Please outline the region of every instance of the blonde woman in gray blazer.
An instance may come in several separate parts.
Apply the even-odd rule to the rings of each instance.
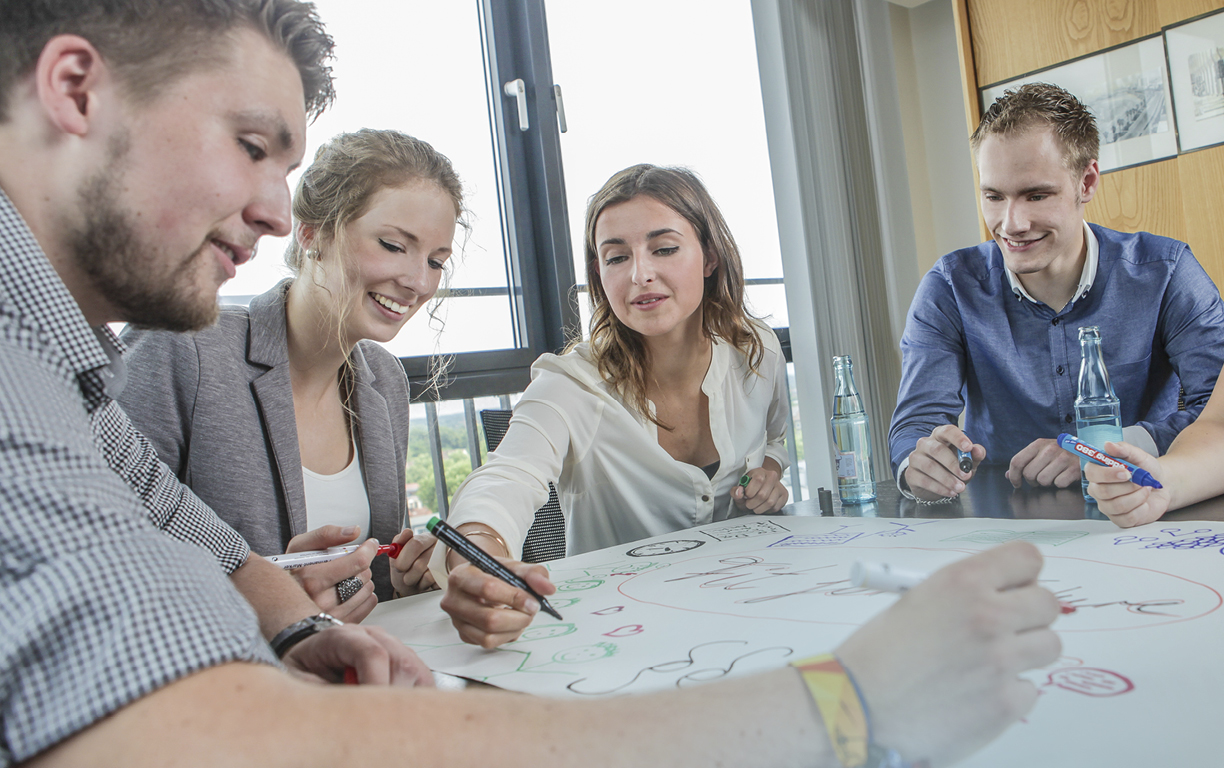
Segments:
[[[366,130],[338,136],[320,148],[294,195],[294,238],[285,259],[295,276],[253,300],[249,307],[222,307],[217,325],[191,334],[127,329],[129,381],[119,402],[177,476],[248,540],[253,550],[263,555],[356,543],[359,535],[406,545],[389,566],[375,560],[376,545],[367,540],[357,551],[333,561],[290,571],[325,612],[347,621],[361,621],[380,599],[435,588],[426,566],[435,539],[406,529],[405,469],[409,416],[408,381],[399,360],[375,343],[393,340],[408,319],[436,293],[463,209],[461,185],[448,160],[426,143],[396,132]]]

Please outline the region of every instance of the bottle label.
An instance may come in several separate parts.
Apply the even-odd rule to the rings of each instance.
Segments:
[[[839,479],[848,479],[857,477],[856,464],[856,452],[842,452],[837,455],[836,461],[837,467],[837,475]]]

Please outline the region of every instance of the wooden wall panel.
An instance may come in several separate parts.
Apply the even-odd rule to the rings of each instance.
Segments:
[[[1186,235],[1183,239],[1188,242],[1199,261],[1218,286],[1224,287],[1224,145],[1180,156],[1176,161],[1179,171]]]
[[[1088,221],[1126,232],[1147,231],[1185,241],[1187,236],[1182,204],[1182,186],[1179,174],[1179,164],[1175,158],[1165,161],[1104,174],[1096,195],[1086,208],[1085,217]]]
[[[984,86],[1158,32],[1162,21],[1157,6],[1173,0],[969,0],[969,13],[978,85]]]
[[[1162,27],[1224,7],[1223,0],[967,0],[978,86],[988,85],[1159,32]]]

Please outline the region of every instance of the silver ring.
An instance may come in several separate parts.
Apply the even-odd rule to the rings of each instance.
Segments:
[[[364,584],[363,580],[359,576],[354,576],[345,579],[335,585],[336,592],[339,603],[344,603],[358,593],[362,588]]]

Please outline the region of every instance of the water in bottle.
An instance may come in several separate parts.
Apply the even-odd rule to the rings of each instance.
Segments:
[[[836,387],[831,422],[835,452],[839,494],[843,504],[858,504],[876,499],[872,460],[871,441],[867,416],[853,377],[852,362],[850,356],[834,356],[834,367]]]
[[[1078,394],[1075,403],[1077,437],[1103,451],[1105,442],[1120,442],[1122,438],[1120,403],[1112,388],[1102,354],[1100,330],[1097,326],[1079,327],[1082,359],[1078,383]],[[1081,485],[1085,500],[1093,500],[1088,493],[1088,482],[1082,472],[1088,461],[1081,458]]]

